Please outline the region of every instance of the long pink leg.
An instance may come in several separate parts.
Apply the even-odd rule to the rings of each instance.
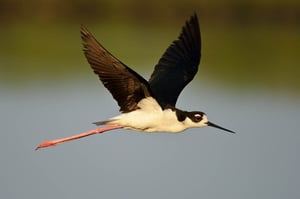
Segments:
[[[54,146],[58,144],[64,143],[65,142],[70,141],[84,137],[89,136],[94,134],[98,134],[101,133],[115,129],[123,128],[122,126],[116,125],[114,126],[110,126],[99,128],[94,129],[89,131],[87,131],[83,133],[67,137],[59,139],[45,141],[41,143],[37,146],[35,150],[39,150],[38,149],[47,147]]]

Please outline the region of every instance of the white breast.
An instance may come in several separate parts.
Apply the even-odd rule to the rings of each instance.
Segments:
[[[122,114],[116,117],[110,119],[107,124],[116,125],[120,125],[127,129],[146,132],[166,132],[175,133],[180,132],[186,129],[182,122],[177,121],[176,113],[170,109],[163,110],[154,98],[149,97],[142,100],[138,103],[139,109],[132,112]]]

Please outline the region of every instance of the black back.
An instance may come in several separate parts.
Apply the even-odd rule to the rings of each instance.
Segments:
[[[183,89],[194,77],[198,70],[198,66],[200,62],[201,52],[201,38],[198,20],[196,13],[186,23],[182,30],[180,35],[178,39],[174,41],[167,49],[159,61],[154,70],[149,81],[150,87],[152,92],[156,99],[163,108],[167,105],[170,105],[175,107],[177,99],[179,95]]]

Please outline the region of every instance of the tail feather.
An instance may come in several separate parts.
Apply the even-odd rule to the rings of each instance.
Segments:
[[[92,123],[98,126],[102,125],[106,125],[109,121],[108,119],[107,121],[102,121],[94,122]]]
[[[115,123],[113,122],[117,120],[115,119],[111,119],[109,120],[94,122],[92,123],[96,125],[98,126],[103,125],[114,125]]]

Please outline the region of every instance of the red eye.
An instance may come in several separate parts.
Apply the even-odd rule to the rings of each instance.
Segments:
[[[194,117],[197,122],[201,121],[202,119],[202,115],[198,114],[195,114]]]

